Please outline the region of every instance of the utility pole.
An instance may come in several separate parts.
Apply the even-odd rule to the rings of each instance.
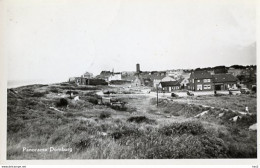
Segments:
[[[157,108],[158,106],[158,84],[156,88],[157,88]]]

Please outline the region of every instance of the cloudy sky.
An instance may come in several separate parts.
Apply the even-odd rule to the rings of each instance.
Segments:
[[[141,70],[163,70],[179,68],[191,68],[239,64],[245,65],[256,64],[256,4],[254,0],[170,0],[95,0],[4,0],[4,12],[5,52],[8,58],[8,80],[28,80],[41,79],[52,82],[65,81],[71,76],[78,76],[87,71],[97,74],[102,70],[129,71],[135,70],[135,64],[140,62]]]

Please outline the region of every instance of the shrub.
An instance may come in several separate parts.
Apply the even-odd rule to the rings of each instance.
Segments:
[[[257,158],[257,150],[256,145],[252,144],[245,144],[238,142],[233,142],[235,143],[230,143],[228,147],[228,157],[231,158]]]
[[[133,116],[135,117],[131,117],[126,120],[129,122],[144,123],[153,123],[156,121],[154,120],[148,119],[147,117],[143,116]]]
[[[81,151],[89,147],[90,147],[91,143],[91,139],[87,137],[82,137],[82,139],[75,140],[75,142],[73,142],[73,143],[78,150]]]
[[[205,158],[223,158],[227,157],[228,149],[224,143],[225,142],[221,139],[214,136],[206,135],[204,135],[200,137],[201,145],[204,150],[205,154]]]
[[[109,105],[112,109],[122,111],[126,111],[127,110],[127,106],[126,108],[124,104],[120,104],[122,105]]]
[[[254,115],[246,115],[241,117],[243,118],[238,119],[237,122],[238,125],[243,127],[247,127],[251,126],[251,125],[256,123],[257,122],[257,118],[255,113]]]
[[[107,112],[102,112],[99,116],[100,120],[101,119],[109,118],[111,115],[111,113]]]
[[[141,132],[137,131],[139,130],[133,127],[128,127],[124,126],[119,129],[121,130],[116,131],[111,134],[112,138],[116,139],[115,140],[123,138],[126,140],[125,138],[127,138],[127,141],[128,140],[130,136],[135,136],[133,137],[138,138],[141,134]]]
[[[93,97],[92,97],[88,99],[89,102],[96,105],[98,104],[98,99]]]
[[[222,118],[222,119],[227,121],[228,120],[236,116],[237,116],[237,114],[230,111],[226,112],[225,112]]]
[[[70,95],[72,92],[75,96],[75,94],[80,94],[76,91],[67,91],[66,94]]]
[[[60,83],[61,86],[70,86],[72,84],[68,83]]]
[[[134,135],[137,136],[139,135],[137,131],[131,130],[124,130],[126,131],[123,131],[119,132],[121,131],[114,132],[111,134],[112,138],[116,139],[120,139],[120,138]]]
[[[182,134],[189,133],[195,135],[197,135],[205,133],[206,131],[201,123],[199,122],[188,121],[188,122],[177,123],[173,123],[169,125],[163,127],[158,131],[165,135],[169,136],[177,134]]]
[[[57,102],[56,106],[59,107],[63,107],[68,105],[68,103],[67,99],[63,98],[62,98],[58,101],[60,102]]]

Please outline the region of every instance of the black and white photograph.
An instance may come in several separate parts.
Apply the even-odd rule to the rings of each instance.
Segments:
[[[4,52],[7,73],[6,80],[6,113],[2,116],[7,120],[4,132],[6,136],[6,149],[4,155],[7,161],[24,160],[74,160],[133,159],[137,160],[152,159],[174,160],[197,159],[257,159],[257,75],[256,0],[113,0],[109,1],[103,0],[2,0]]]

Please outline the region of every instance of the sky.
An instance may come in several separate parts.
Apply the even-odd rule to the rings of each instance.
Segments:
[[[42,80],[51,82],[66,81],[69,77],[82,75],[86,71],[98,74],[103,70],[128,71],[135,71],[135,64],[139,63],[142,71],[162,70],[183,68],[185,69],[223,65],[229,66],[234,64],[249,65],[256,65],[256,1],[252,0],[168,0],[81,0],[75,1],[71,0],[4,0],[4,47],[8,62],[8,80]]]

